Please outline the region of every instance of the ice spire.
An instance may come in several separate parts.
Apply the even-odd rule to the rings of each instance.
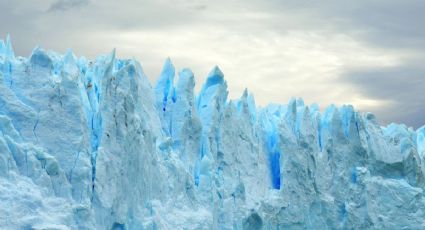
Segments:
[[[157,105],[164,113],[166,110],[167,102],[174,89],[173,82],[174,82],[175,70],[170,58],[167,58],[163,66],[163,68],[156,85],[155,88],[155,92],[157,101]]]
[[[197,99],[197,109],[198,115],[203,127],[202,128],[201,147],[195,171],[195,181],[198,186],[199,181],[203,181],[202,177],[204,177],[206,181],[210,181],[210,174],[205,174],[205,170],[201,170],[211,166],[211,162],[214,154],[218,151],[220,145],[221,139],[219,135],[219,125],[227,98],[227,85],[224,79],[224,76],[221,70],[216,65],[209,74],[205,83]]]
[[[79,71],[76,60],[75,56],[70,48],[69,48],[64,56],[63,61],[63,68],[65,71],[74,75],[77,75],[78,71]]]
[[[218,66],[215,66],[211,71],[208,76],[207,81],[204,86],[203,89],[205,89],[211,86],[218,84],[223,84],[224,82],[224,76],[222,72]]]
[[[64,63],[70,63],[68,64],[75,63],[76,60],[72,51],[72,49],[67,49],[67,51],[65,55],[64,56]]]
[[[422,159],[425,160],[425,126],[423,126],[417,130],[417,141],[416,139],[417,145],[417,150]]]
[[[209,74],[207,78],[206,82],[203,86],[201,91],[197,99],[197,106],[200,118],[206,129],[204,130],[208,130],[211,123],[212,117],[217,115],[221,113],[222,108],[225,103],[227,99],[228,92],[227,91],[227,84],[225,80],[222,71],[216,65]]]
[[[250,120],[252,124],[254,124],[256,119],[256,113],[257,113],[254,99],[253,95],[249,93],[247,88],[246,87],[240,99],[237,103],[237,106],[239,113],[246,114],[247,114],[250,116]]]
[[[5,49],[5,51],[6,57],[13,58],[15,57],[14,52],[11,41],[10,36],[8,33],[6,40]]]
[[[3,55],[5,47],[5,44],[3,40],[0,40],[0,55]]]
[[[45,51],[39,47],[36,47],[33,51],[30,58],[30,61],[32,65],[50,69],[53,68],[53,61]]]
[[[186,122],[190,122],[194,116],[194,96],[193,92],[195,84],[194,73],[189,69],[185,68],[179,72],[179,76],[174,92],[172,96],[172,113],[170,116],[171,121],[167,122],[171,126],[169,129],[171,133],[174,142],[177,147],[180,143],[180,141],[182,138],[181,131]]]
[[[8,58],[13,58],[15,57],[14,52],[11,41],[9,33],[6,38],[6,41],[0,40],[0,55],[5,57]]]
[[[198,98],[198,109],[203,106],[201,102],[207,103],[214,97],[217,90],[215,90],[217,86],[221,89],[227,90],[227,85],[224,79],[224,76],[222,72],[219,68],[218,66],[215,66],[208,75],[206,82],[203,86]],[[226,98],[224,99],[227,99],[227,91],[225,94]]]

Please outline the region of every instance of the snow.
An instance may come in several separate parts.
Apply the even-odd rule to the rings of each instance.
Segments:
[[[15,57],[9,37],[0,43],[0,228],[5,229],[350,229],[425,229],[425,202],[423,190],[425,185],[425,126],[416,131],[399,123],[381,127],[373,114],[357,112],[350,104],[339,107],[331,105],[322,113],[317,104],[308,106],[299,98],[291,99],[287,105],[271,104],[262,108],[257,108],[253,95],[246,89],[240,99],[230,100],[224,75],[218,67],[213,68],[199,94],[194,93],[195,77],[191,70],[186,68],[177,73],[170,59],[166,60],[156,85],[152,87],[140,64],[135,59],[117,59],[115,50],[92,61],[75,56],[70,49],[63,55],[37,47],[29,58]]]

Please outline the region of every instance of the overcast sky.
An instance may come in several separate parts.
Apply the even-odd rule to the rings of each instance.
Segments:
[[[243,1],[221,0],[210,1],[180,0],[169,1],[161,0],[101,0],[0,0],[0,36],[4,38],[9,33],[12,38],[16,54],[27,57],[36,45],[63,53],[70,47],[79,56],[93,58],[99,54],[109,53],[115,47],[120,58],[137,58],[152,81],[156,80],[165,59],[170,57],[178,70],[188,66],[194,71],[199,90],[212,66],[218,65],[222,70],[228,83],[231,98],[239,98],[246,86],[255,96],[257,104],[262,105],[272,102],[286,104],[291,97],[302,97],[307,104],[317,102],[323,108],[330,104],[351,104],[361,111],[371,111],[384,123],[392,122],[405,123],[416,128],[425,124],[425,1],[376,0],[362,1],[349,1],[247,0]]]

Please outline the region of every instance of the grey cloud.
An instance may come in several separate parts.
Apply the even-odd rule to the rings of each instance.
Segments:
[[[425,8],[425,2],[420,0],[406,1],[388,0],[366,1],[341,1],[309,2],[285,0],[265,3],[269,9],[273,9],[275,14],[286,12],[296,12],[295,15],[302,15],[300,29],[316,29],[337,33],[346,34],[360,42],[380,49],[384,52],[395,52],[404,57],[405,61],[398,66],[387,68],[351,69],[344,69],[345,74],[339,78],[341,85],[347,84],[352,87],[363,96],[370,99],[388,101],[392,102],[386,106],[377,106],[371,109],[386,123],[391,122],[405,123],[417,128],[425,123],[425,66],[423,68],[425,47],[425,18],[424,14]]]
[[[89,4],[89,0],[59,0],[55,2],[51,4],[51,5],[47,11],[49,12],[58,11],[65,11],[76,8],[80,8],[88,5]]]
[[[303,1],[288,0],[282,1],[278,0],[266,3],[268,8],[273,9],[275,13],[284,12],[297,12],[297,14],[303,14],[304,22],[303,27],[315,26],[319,29],[329,29],[341,33],[346,33],[364,42],[369,42],[377,46],[382,46],[392,48],[416,48],[425,49],[425,17],[423,12],[425,11],[425,1],[418,0],[404,1],[393,0],[357,1],[310,1],[307,3]]]
[[[373,69],[355,70],[348,72],[339,79],[342,84],[350,84],[355,87],[364,96],[377,100],[388,101],[389,106],[378,107],[374,109],[379,118],[386,122],[391,122],[406,123],[411,126],[417,128],[425,124],[425,66],[407,64],[402,66],[382,69]]]
[[[207,5],[195,5],[190,7],[188,7],[192,9],[201,11],[202,10],[206,10],[207,9]]]
[[[177,44],[179,51],[177,58],[184,66],[195,67],[203,73],[207,73],[211,65],[229,62],[228,68],[239,59],[245,61],[252,60],[252,53],[263,51],[261,47],[262,42],[270,45],[271,39],[247,44],[260,45],[245,53],[235,47],[226,47],[225,38],[234,39],[231,45],[247,42],[247,38],[254,34],[254,39],[262,39],[258,34],[270,33],[277,36],[277,43],[291,31],[313,32],[324,36],[341,34],[346,35],[365,46],[375,50],[380,49],[384,52],[393,52],[410,60],[391,68],[348,69],[345,65],[341,67],[345,73],[334,86],[349,86],[367,98],[394,101],[390,106],[373,108],[373,112],[386,121],[394,121],[407,123],[416,127],[425,123],[423,110],[425,98],[421,92],[424,87],[425,71],[421,66],[425,61],[425,30],[424,1],[416,0],[409,1],[387,0],[363,1],[309,1],[283,0],[211,1],[179,0],[171,1],[137,0],[107,1],[73,0],[40,1],[36,0],[0,0],[0,21],[5,22],[0,28],[0,36],[4,38],[7,33],[11,34],[16,53],[27,57],[36,44],[62,53],[71,46],[78,55],[87,55],[92,58],[97,54],[108,52],[114,47],[121,51],[121,47],[131,46],[131,56],[137,56],[144,64],[148,63],[151,69],[159,70],[162,64],[162,59],[169,55],[167,48],[157,51],[151,47],[167,47],[169,39],[175,35],[196,36],[201,31],[218,39],[216,47],[231,50],[231,55],[218,55],[204,53],[211,44],[207,42],[195,49],[200,56],[185,55],[189,47],[193,55],[194,48],[184,42]],[[263,98],[280,98],[282,87],[271,88],[277,77],[282,75],[285,63],[276,63],[277,68],[269,69],[267,64],[257,66],[251,70],[268,76],[259,77],[258,91]],[[140,42],[119,38],[127,32],[138,32],[140,36],[133,39],[147,39],[143,34],[152,32],[163,36],[143,47],[136,47]],[[317,88],[326,88],[327,81],[318,87],[306,86],[299,88],[296,96],[311,98]],[[248,78],[241,73],[235,76],[236,70],[229,80],[238,84]],[[276,46],[264,46],[263,63],[274,63],[266,51]],[[279,84],[290,84],[292,80],[299,76],[291,76],[288,72]],[[222,32],[218,38],[215,33],[216,28]],[[109,40],[104,40],[99,34],[106,34]],[[281,102],[285,102],[290,98],[282,98]],[[256,63],[245,63],[252,66]],[[369,63],[372,67],[377,63]]]

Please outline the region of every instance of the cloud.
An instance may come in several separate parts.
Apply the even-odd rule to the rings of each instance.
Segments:
[[[169,0],[106,0],[100,1],[76,0],[70,1],[0,0],[0,8],[5,9],[0,16],[0,21],[9,21],[0,28],[0,35],[11,34],[17,54],[27,56],[36,45],[62,52],[70,47],[78,54],[91,58],[116,48],[119,56],[125,58],[135,57],[140,61],[153,82],[159,73],[164,59],[170,56],[178,68],[191,67],[194,71],[199,89],[211,67],[219,65],[228,81],[231,98],[239,97],[246,86],[255,94],[258,104],[263,105],[269,102],[286,103],[292,96],[303,97],[307,103],[317,102],[324,106],[333,103],[339,104],[348,103],[363,111],[372,111],[386,122],[393,121],[408,123],[416,127],[424,121],[418,92],[425,60],[425,19],[422,15],[425,8],[425,2],[417,0],[402,2],[397,0],[355,1],[343,1],[249,0],[243,1]],[[55,11],[60,13],[45,13]]]
[[[408,63],[397,67],[383,68],[349,71],[338,80],[345,84],[352,84],[362,96],[376,100],[388,102],[385,106],[380,107],[370,108],[374,112],[378,114],[380,119],[386,122],[402,122],[417,128],[425,124],[425,67]]]
[[[80,8],[88,5],[89,4],[89,0],[57,0],[56,2],[52,3],[47,11],[47,12],[60,11],[65,11],[76,8]]]

